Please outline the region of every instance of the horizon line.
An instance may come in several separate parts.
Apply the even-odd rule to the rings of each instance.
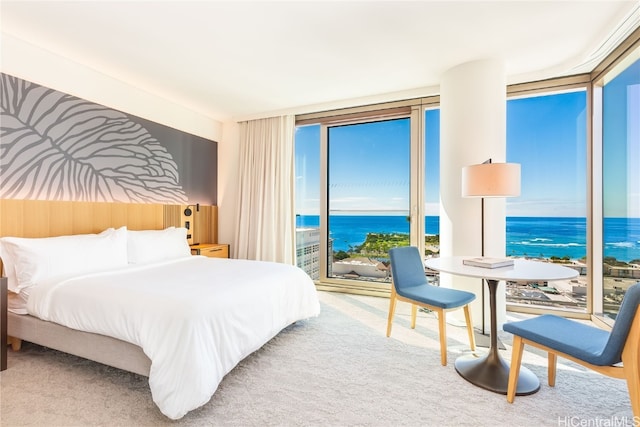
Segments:
[[[401,213],[394,215],[385,215],[385,213],[398,212],[398,211],[391,210],[387,211],[382,210],[375,213],[365,213],[361,211],[339,211],[339,213],[333,213],[328,216],[394,216],[405,217],[410,215],[407,213]],[[586,218],[586,216],[582,216],[542,215],[506,215],[505,218]],[[640,216],[605,216],[602,218],[638,219],[640,219]],[[295,213],[296,217],[301,216],[320,216],[320,214],[303,214]],[[440,217],[440,215],[425,215],[425,217]]]

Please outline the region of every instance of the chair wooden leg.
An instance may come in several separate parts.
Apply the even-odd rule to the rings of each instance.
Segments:
[[[549,352],[548,355],[548,383],[550,387],[555,387],[556,373],[557,359],[557,355],[554,353]]]
[[[395,310],[396,304],[396,296],[395,287],[394,289],[392,285],[392,289],[390,297],[390,301],[388,319],[387,329],[386,336],[390,337],[392,325],[392,322]]]
[[[512,351],[511,363],[508,381],[507,394],[507,400],[509,403],[513,403],[515,397],[519,375],[523,352],[524,344],[520,336],[514,336]]]
[[[468,335],[469,337],[470,347],[472,351],[475,351],[476,347],[475,346],[475,336],[474,334],[472,321],[470,309],[468,304],[464,306],[464,312],[467,328]]]
[[[411,307],[411,328],[414,329],[415,329],[416,324],[417,312],[418,307],[416,304],[412,304]]]
[[[441,352],[441,364],[446,367],[447,364],[447,356],[446,333],[446,312],[440,308],[437,312],[439,323],[440,346]]]
[[[640,420],[640,352],[636,346],[632,351],[628,351],[624,350],[622,354],[623,370],[629,393],[634,419]]]

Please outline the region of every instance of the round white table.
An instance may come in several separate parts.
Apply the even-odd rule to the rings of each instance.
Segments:
[[[459,357],[455,362],[455,369],[466,380],[480,387],[497,393],[506,394],[510,367],[499,354],[497,342],[496,293],[499,280],[510,281],[547,281],[572,279],[578,276],[578,272],[570,268],[546,262],[519,259],[515,259],[512,266],[496,268],[476,267],[463,264],[463,260],[478,257],[462,256],[433,258],[425,261],[425,267],[440,272],[463,276],[482,278],[486,281],[489,291],[490,313],[491,317],[490,330],[490,346],[487,354],[480,357],[473,355]],[[521,367],[516,391],[516,395],[527,395],[537,392],[540,386],[539,379],[527,368]]]

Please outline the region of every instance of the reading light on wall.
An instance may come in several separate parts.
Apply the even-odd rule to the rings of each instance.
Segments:
[[[492,163],[491,158],[484,162],[485,163],[463,167],[462,172],[462,197],[477,197],[481,198],[481,256],[485,256],[484,227],[484,198],[491,197],[514,197],[520,195],[521,172],[521,168],[520,164],[512,163]],[[482,333],[485,334],[484,305],[484,286],[482,286]]]
[[[192,214],[192,210],[189,208],[195,206],[197,211],[199,212],[199,203],[195,204],[197,205],[189,205],[185,208],[184,213],[185,216],[191,216]]]

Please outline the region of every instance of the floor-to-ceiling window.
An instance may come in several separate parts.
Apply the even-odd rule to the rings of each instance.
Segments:
[[[411,208],[419,202],[414,195],[416,184],[412,182],[412,170],[418,166],[411,161],[420,119],[416,113],[421,108],[404,105],[390,112],[385,109],[368,113],[333,115],[297,125],[296,133],[296,185],[297,251],[298,265],[319,282],[337,284],[341,289],[363,287],[388,291],[390,280],[388,250],[393,247],[407,245],[418,240],[411,235],[424,228],[415,226],[416,217]]]
[[[541,307],[585,312],[587,305],[587,177],[587,94],[586,87],[574,90],[522,96],[509,99],[507,103],[507,161],[521,164],[521,193],[519,197],[507,199],[506,238],[506,252],[508,256],[531,258],[562,264],[578,270],[580,274],[578,279],[553,282],[510,282],[506,284],[507,302],[513,307]]]
[[[295,142],[297,245],[298,263],[319,283],[333,289],[388,293],[391,280],[388,253],[389,249],[396,246],[417,245],[423,250],[431,240],[437,239],[437,221],[433,229],[432,219],[425,220],[424,181],[424,120],[422,99],[398,102],[310,115],[298,120]],[[425,238],[425,223],[434,234],[430,239]],[[437,133],[437,122],[433,128]]]
[[[299,126],[296,135],[296,206],[298,233],[298,264],[313,265],[316,279],[353,279],[388,283],[387,252],[390,247],[409,244],[411,207],[410,196],[411,119],[402,118],[322,125],[318,124]],[[508,256],[539,258],[572,266],[581,272],[580,278],[570,282],[548,283],[510,283],[507,290],[509,303],[515,306],[560,308],[584,312],[587,300],[586,165],[587,128],[586,92],[585,87],[511,98],[507,105],[508,160],[522,164],[522,197],[508,201],[506,239]],[[440,110],[436,102],[424,109],[421,143],[423,238],[425,256],[437,255],[439,251],[439,178]],[[324,244],[327,256],[325,270],[319,270],[321,248]],[[322,180],[326,180],[326,209],[321,204]],[[322,238],[322,215],[326,216],[326,238]],[[321,165],[323,152],[326,156],[326,166]]]
[[[424,253],[425,258],[440,256],[440,218],[439,213],[440,195],[440,110],[435,102],[434,105],[427,107],[424,112],[424,228],[424,238],[425,242]],[[433,271],[427,270],[430,282],[434,284],[439,284],[439,274]]]
[[[296,251],[297,265],[304,270],[315,280],[320,279],[320,160],[320,125],[297,126],[295,136],[295,184],[296,228]]]
[[[327,265],[327,277],[382,282],[389,282],[388,251],[392,247],[408,245],[410,228],[410,118],[405,117],[369,122],[328,126],[327,133],[328,166],[327,185],[327,213],[329,246]]]
[[[424,202],[425,224],[425,257],[439,254],[439,236],[440,232],[439,221],[440,185],[440,167],[439,163],[440,159],[440,108],[426,108],[424,115],[424,152],[425,156],[424,161]]]
[[[639,47],[634,55],[604,77],[602,88],[602,253],[602,313],[606,316],[615,318],[626,289],[632,284],[640,280],[640,60]]]

